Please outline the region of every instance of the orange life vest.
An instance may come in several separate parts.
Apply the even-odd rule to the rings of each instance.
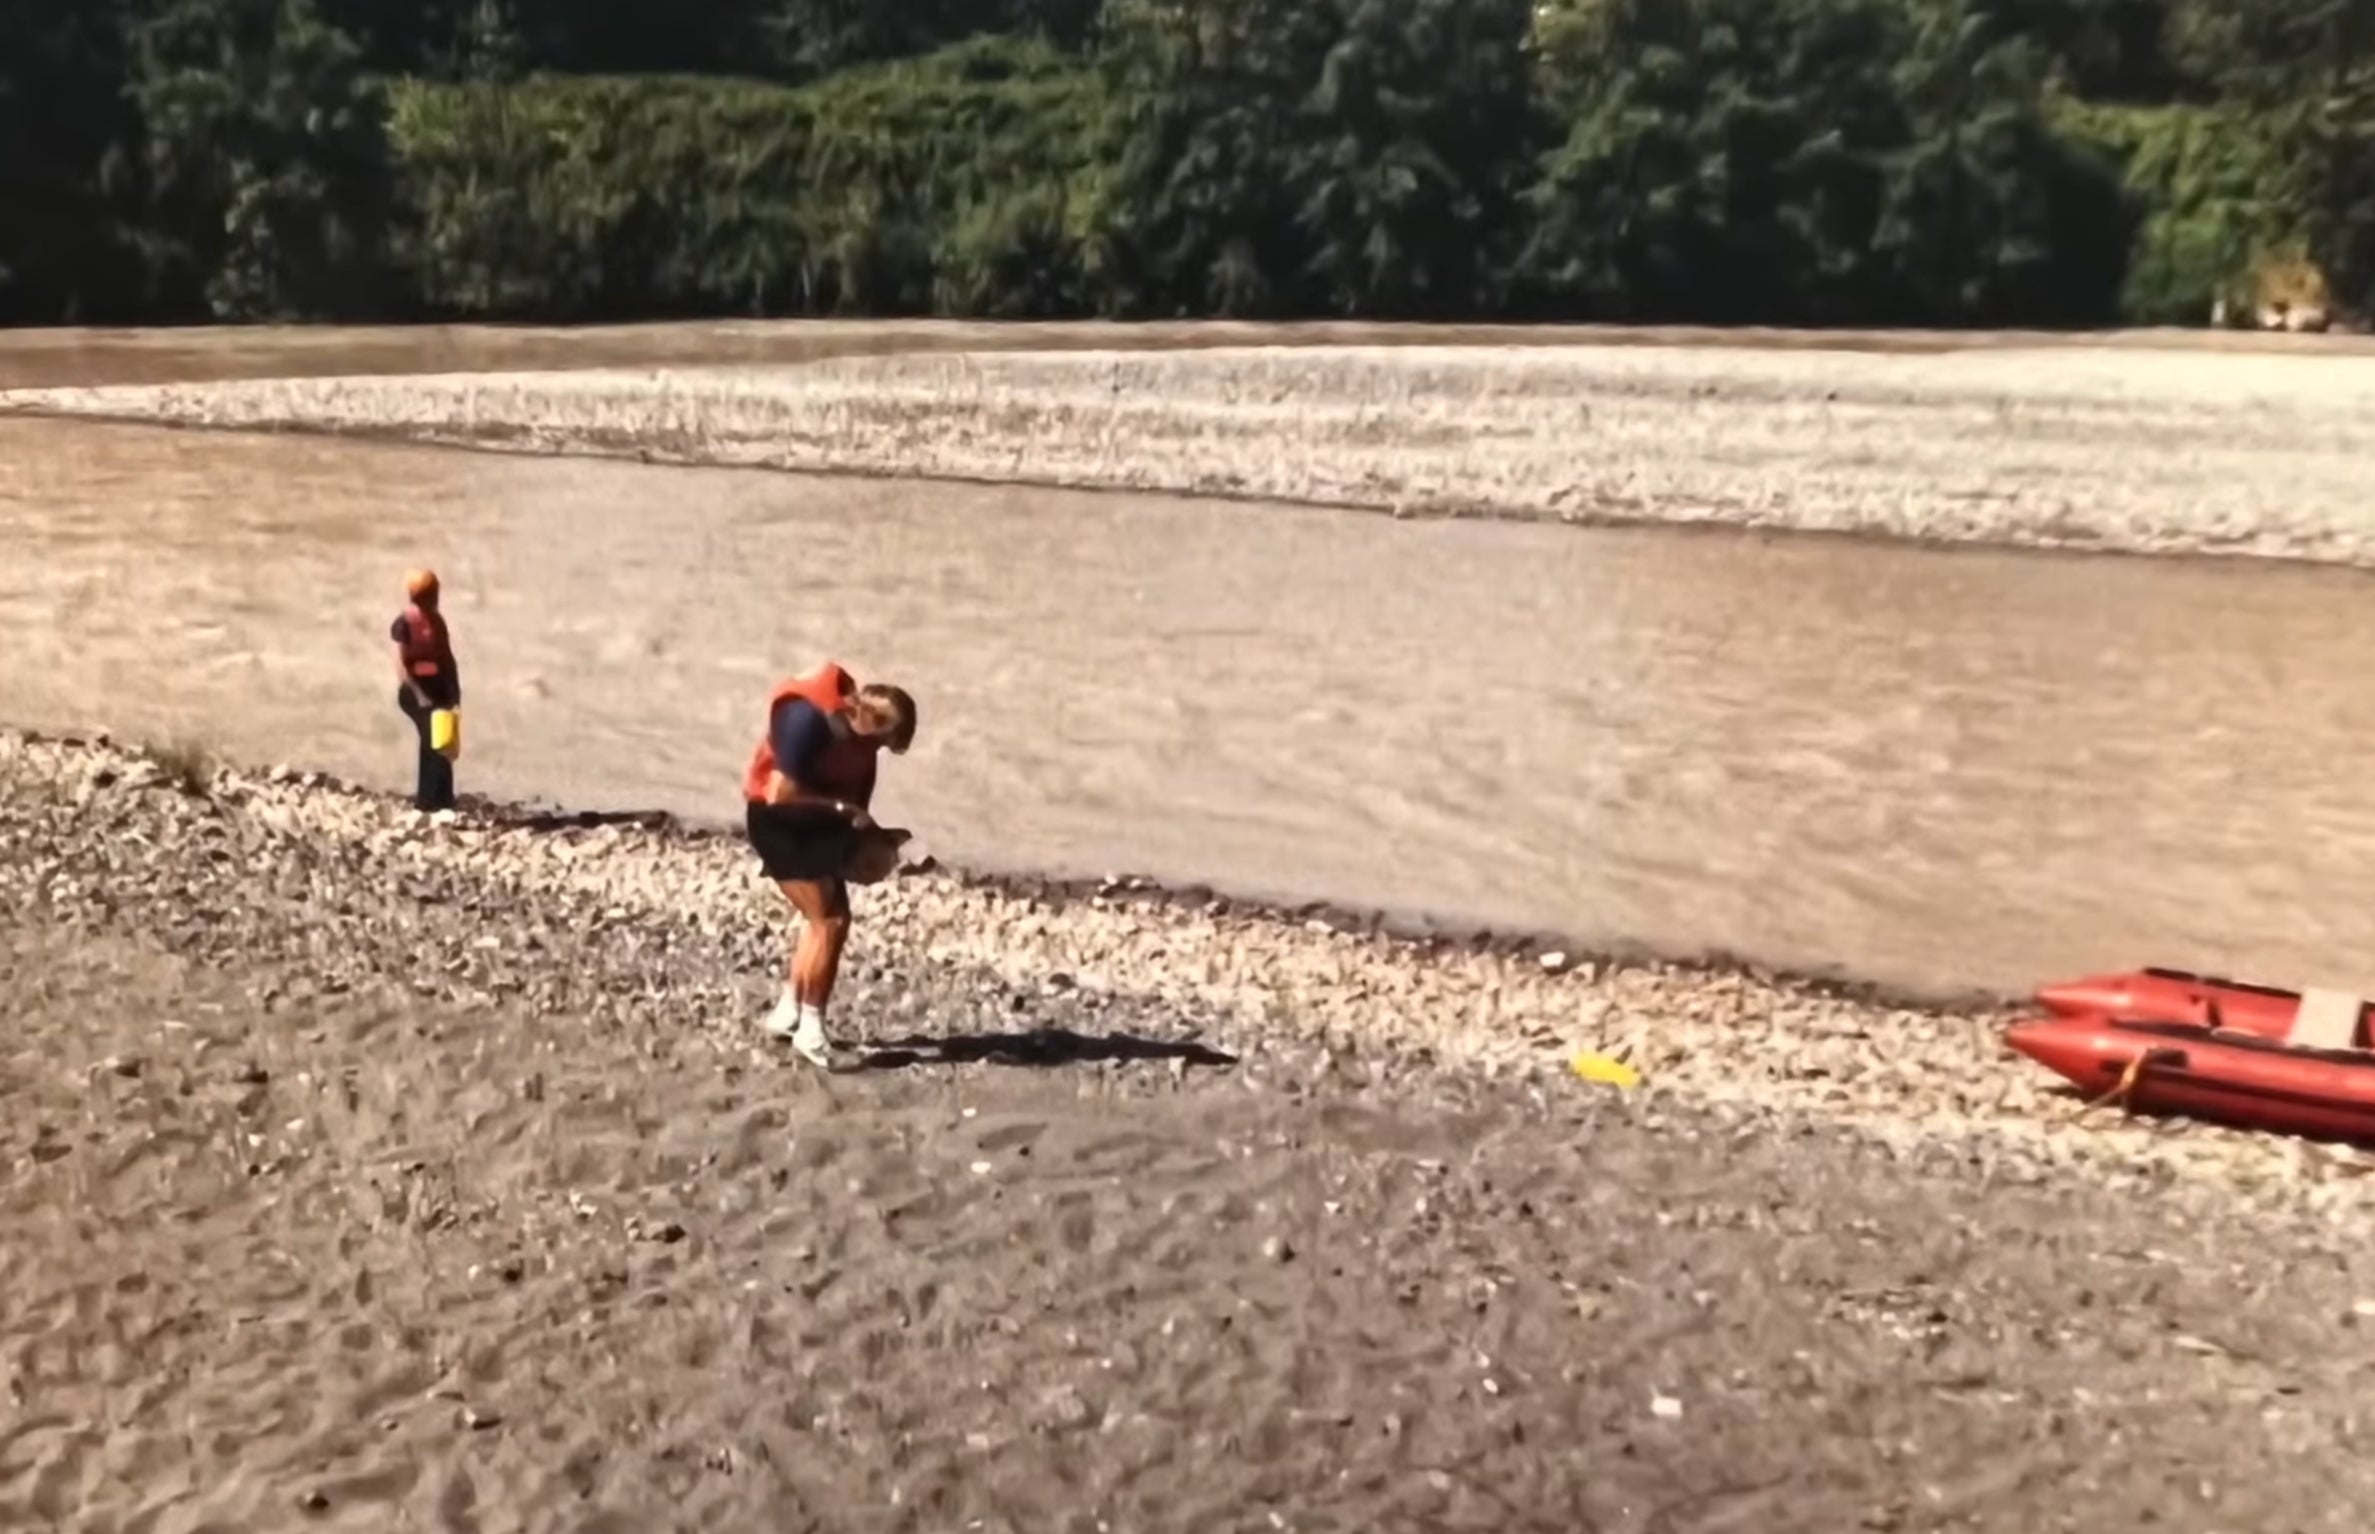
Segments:
[[[424,610],[414,603],[403,610],[404,637],[401,643],[401,654],[408,674],[415,678],[432,678],[450,674],[453,668],[453,658],[447,626],[441,614]]]
[[[837,736],[812,769],[812,780],[802,784],[867,808],[876,783],[878,743],[850,736]],[[828,662],[813,673],[785,680],[772,691],[767,709],[770,727],[775,708],[788,699],[800,698],[829,716],[839,714],[856,688],[855,680],[838,663]],[[746,769],[742,792],[747,802],[765,802],[769,779],[777,769],[770,728],[764,730]]]

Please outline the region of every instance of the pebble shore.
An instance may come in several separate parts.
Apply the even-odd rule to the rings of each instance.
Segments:
[[[2053,548],[2256,554],[2375,565],[2365,465],[2375,448],[2375,379],[2357,356],[2070,347],[1996,348],[1933,355],[1732,347],[1406,345],[908,354],[786,364],[280,379],[0,391],[0,411],[239,429],[318,430],[534,453],[594,453],[668,462],[1226,496],[1420,515],[1725,526]]]
[[[1713,1118],[1750,1155],[1761,1137],[1844,1128],[1900,1157],[2032,1184],[2075,1169],[2177,1203],[2362,1219],[2375,1210],[2375,1160],[2360,1152],[2179,1122],[2139,1121],[2082,1106],[1998,1042],[2008,1010],[1924,1010],[1752,973],[1614,961],[1478,941],[1425,940],[1158,890],[1126,878],[1074,890],[922,869],[859,893],[859,918],[836,1015],[871,1041],[962,1038],[1143,1039],[1175,1052],[1191,1041],[1235,1058],[1254,1081],[1419,1087],[1443,1070],[1531,1089],[1538,1101],[1604,1096],[1616,1112]],[[660,824],[583,826],[572,816],[479,805],[442,824],[389,799],[295,770],[239,771],[118,745],[0,733],[0,902],[53,926],[128,929],[206,962],[283,963],[342,985],[394,980],[450,1006],[523,1005],[588,1026],[636,1015],[700,1031],[724,1054],[752,1053],[781,961],[785,916],[736,837]],[[1609,1052],[1638,1068],[1645,1084],[1629,1094],[1575,1079],[1566,1067],[1576,1050]]]

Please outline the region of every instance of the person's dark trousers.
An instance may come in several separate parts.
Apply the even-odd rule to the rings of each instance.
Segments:
[[[426,708],[415,700],[411,688],[399,686],[398,706],[415,727],[417,750],[415,806],[429,813],[455,807],[453,763],[432,748],[430,717],[435,708],[455,706],[452,689],[434,681],[423,681],[421,689],[431,700]]]

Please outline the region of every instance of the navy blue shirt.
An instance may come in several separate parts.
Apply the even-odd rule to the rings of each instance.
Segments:
[[[778,772],[810,792],[816,790],[815,773],[823,754],[834,743],[835,731],[828,715],[803,698],[788,698],[776,706],[770,721],[770,743]],[[819,816],[840,820],[828,805],[806,802],[776,807],[782,813],[803,818]]]
[[[835,740],[830,718],[807,700],[795,697],[783,700],[772,713],[770,734],[771,746],[778,772],[804,786],[814,787],[814,772],[822,755]]]

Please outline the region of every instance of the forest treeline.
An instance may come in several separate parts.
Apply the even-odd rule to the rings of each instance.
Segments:
[[[2375,0],[953,0],[8,0],[0,6],[0,323],[137,323],[216,318],[593,320],[705,315],[1183,316],[1576,319],[1798,324],[2075,325],[2204,321],[2220,299],[2375,307]]]

